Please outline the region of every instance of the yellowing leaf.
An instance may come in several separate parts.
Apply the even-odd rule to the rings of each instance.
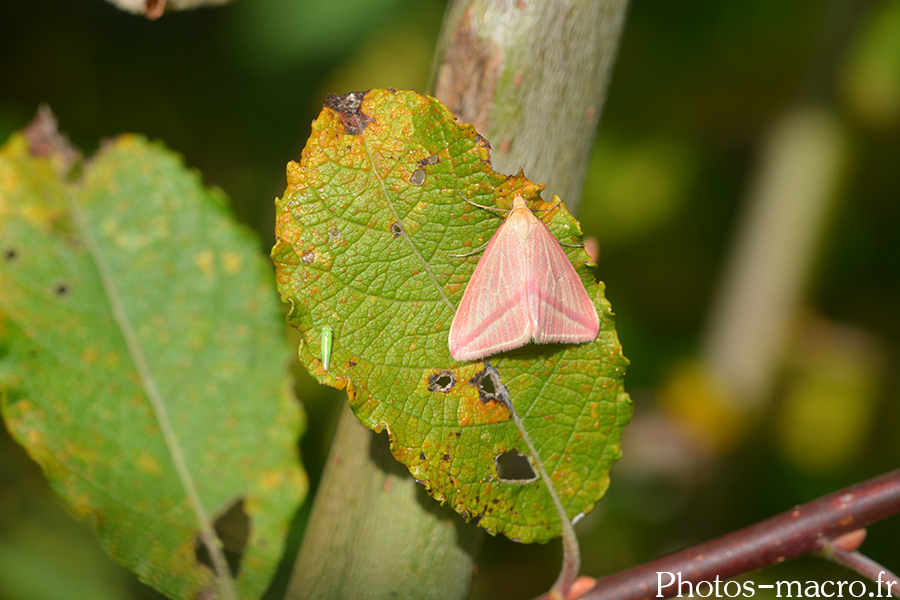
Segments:
[[[392,452],[433,495],[487,530],[526,542],[547,540],[560,532],[560,521],[545,485],[537,478],[512,480],[499,477],[497,459],[513,451],[528,452],[499,394],[505,386],[570,517],[590,510],[608,487],[608,469],[619,456],[619,437],[631,414],[631,403],[621,386],[627,363],[621,352],[603,285],[593,282],[582,248],[566,251],[584,281],[602,320],[597,341],[579,346],[531,345],[478,362],[458,363],[450,357],[446,339],[454,313],[479,256],[455,257],[485,243],[500,224],[499,216],[465,202],[507,208],[516,192],[534,201],[541,189],[520,174],[510,177],[491,170],[489,144],[469,125],[459,124],[440,102],[408,91],[376,90],[331,99],[316,121],[300,162],[288,165],[288,188],[277,204],[277,242],[272,252],[281,296],[293,305],[288,320],[304,334],[299,358],[322,383],[348,389],[352,410],[367,427],[390,432]],[[542,216],[560,242],[575,244],[581,237],[579,225],[562,207]],[[330,369],[322,369],[320,341],[323,327],[333,330]]]
[[[105,146],[85,167],[80,181],[61,175],[62,153],[54,150],[47,158],[35,157],[24,137],[15,135],[0,152],[0,381],[3,416],[10,431],[44,469],[52,485],[73,509],[95,525],[104,549],[148,583],[173,598],[196,598],[213,585],[219,597],[257,598],[264,592],[280,559],[288,524],[307,487],[295,443],[303,422],[285,371],[287,350],[269,269],[256,249],[258,243],[226,214],[222,193],[204,189],[171,152],[135,136],[123,136]],[[249,517],[249,534],[235,580],[231,579],[213,532],[214,520],[237,503]],[[198,545],[214,556],[211,568],[197,559]]]

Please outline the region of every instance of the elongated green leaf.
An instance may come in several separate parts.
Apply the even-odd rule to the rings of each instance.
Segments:
[[[515,191],[532,200],[541,190],[521,174],[509,177],[491,170],[488,143],[469,125],[458,124],[440,102],[411,92],[375,91],[331,99],[316,121],[300,162],[288,165],[288,188],[277,206],[277,243],[272,252],[280,292],[293,306],[288,320],[304,334],[299,358],[322,383],[348,389],[353,410],[366,427],[389,432],[394,456],[425,484],[430,493],[491,532],[523,541],[544,541],[560,532],[560,520],[542,481],[500,479],[496,460],[507,452],[527,452],[504,404],[495,395],[505,386],[570,517],[591,509],[608,487],[608,469],[618,456],[620,435],[631,414],[631,403],[621,386],[627,362],[622,355],[603,285],[593,282],[583,249],[568,250],[601,316],[601,332],[596,342],[579,346],[535,345],[488,358],[500,380],[493,380],[485,362],[455,363],[446,347],[449,325],[479,256],[455,257],[485,243],[501,223],[498,215],[469,205],[463,198],[488,206],[508,207]],[[542,216],[559,241],[572,244],[580,241],[579,225],[563,207]],[[322,369],[320,341],[323,327],[333,330],[330,369]]]
[[[0,384],[3,414],[8,428],[42,467],[59,495],[96,527],[102,544],[114,558],[171,598],[192,598],[213,585],[219,597],[257,598],[265,590],[280,557],[289,520],[306,491],[306,479],[298,463],[296,440],[303,422],[285,371],[287,348],[269,269],[257,250],[257,242],[229,218],[222,193],[204,189],[171,152],[133,136],[123,136],[105,146],[86,166],[79,181],[62,177],[62,152],[54,151],[46,158],[32,156],[25,138],[16,134],[0,152]],[[238,503],[249,518],[249,532],[236,578],[231,578],[213,529],[214,520]],[[198,558],[198,548],[209,557],[210,568]]]

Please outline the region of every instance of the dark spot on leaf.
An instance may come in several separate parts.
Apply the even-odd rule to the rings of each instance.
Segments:
[[[451,460],[451,455],[447,454],[445,454],[442,456],[442,460],[445,462],[447,462]]]
[[[419,460],[425,461],[426,459],[426,457],[424,453],[420,452],[419,458],[421,459]]]
[[[501,481],[518,482],[526,482],[536,480],[536,475],[527,457],[514,449],[498,455],[495,459],[498,475]]]
[[[354,367],[358,364],[356,362],[352,360],[348,360],[348,364],[350,367]]]
[[[227,563],[233,577],[238,575],[249,535],[250,520],[244,509],[243,499],[238,499],[223,513],[214,521],[214,530],[224,552]],[[198,562],[213,568],[208,548],[198,537],[195,541],[195,552]]]
[[[480,514],[481,515],[477,515],[471,520],[472,524],[476,525],[483,519],[484,515]]]
[[[310,251],[305,254],[301,257],[301,261],[305,264],[309,264],[313,263],[315,259],[315,255],[314,252]]]
[[[14,262],[18,258],[19,254],[17,249],[13,247],[7,247],[3,252],[4,259],[9,262]]]
[[[478,134],[477,136],[476,134],[475,142],[483,147],[488,150],[492,149],[491,148],[490,144],[487,139]]]
[[[410,178],[409,183],[413,185],[419,186],[423,185],[426,179],[426,171],[422,168],[417,168],[412,174]]]
[[[444,370],[438,373],[432,374],[429,379],[429,384],[428,388],[430,391],[437,392],[446,393],[450,391],[457,382],[455,374],[451,371]]]
[[[54,293],[57,297],[62,298],[67,296],[72,292],[68,284],[64,282],[59,282],[54,288]]]
[[[403,233],[403,225],[399,222],[393,222],[390,227],[391,233],[396,237],[400,237]]]
[[[343,125],[346,132],[352,135],[357,135],[361,134],[371,120],[369,116],[361,112],[360,107],[367,92],[352,92],[344,95],[336,95],[330,94],[327,96],[325,106],[333,110],[339,114]]]

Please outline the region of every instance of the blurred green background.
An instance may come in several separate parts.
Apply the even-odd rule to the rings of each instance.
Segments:
[[[597,276],[607,284],[625,353],[633,362],[626,384],[635,402],[635,423],[629,428],[607,498],[579,524],[585,574],[601,576],[735,529],[900,465],[900,56],[900,1],[798,0],[635,2],[631,4],[582,199],[582,229],[600,243]],[[284,166],[299,155],[326,94],[384,87],[425,91],[444,6],[441,0],[241,0],[222,8],[167,14],[155,23],[122,12],[100,0],[3,0],[0,4],[0,140],[27,124],[41,103],[48,103],[73,143],[90,154],[104,139],[129,130],[163,141],[231,198],[236,217],[259,233],[261,253],[272,247],[273,200],[285,187]],[[157,595],[105,558],[88,526],[72,519],[50,494],[35,464],[0,430],[0,599],[149,598]],[[718,340],[742,311],[722,312],[731,283],[776,272],[804,249],[807,253],[791,279],[794,291],[779,307],[785,317],[763,335],[776,348],[759,361],[737,361],[764,374],[752,392],[720,377]],[[483,547],[473,594],[476,598],[531,598],[550,586],[558,570],[559,544],[528,547],[490,538]],[[814,150],[832,158],[806,182],[825,186],[796,221],[816,224],[767,239],[792,209],[765,185],[772,160],[793,176]],[[315,486],[342,397],[298,374],[298,395],[311,417],[302,455]],[[851,573],[823,561],[804,559],[748,576],[758,583],[778,579],[855,579]],[[894,572],[900,570],[900,518],[872,526],[862,550]],[[769,197],[770,221],[749,238],[773,254],[749,266],[732,258],[748,222]],[[289,568],[286,564],[269,597],[279,597]],[[297,545],[307,507],[298,517],[292,540]],[[748,297],[777,295],[756,286]]]

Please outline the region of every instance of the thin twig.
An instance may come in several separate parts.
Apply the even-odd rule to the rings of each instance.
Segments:
[[[844,566],[877,583],[887,592],[900,598],[900,579],[893,573],[871,559],[857,551],[848,552],[829,545],[827,550],[821,553],[822,556]]]
[[[683,582],[714,581],[717,576],[725,579],[802,555],[822,551],[824,542],[900,512],[900,470],[896,470],[823,497],[756,524],[721,537],[654,560],[599,580],[593,589],[581,598],[588,600],[648,600],[678,594],[677,585],[658,590],[658,573],[680,573]]]

